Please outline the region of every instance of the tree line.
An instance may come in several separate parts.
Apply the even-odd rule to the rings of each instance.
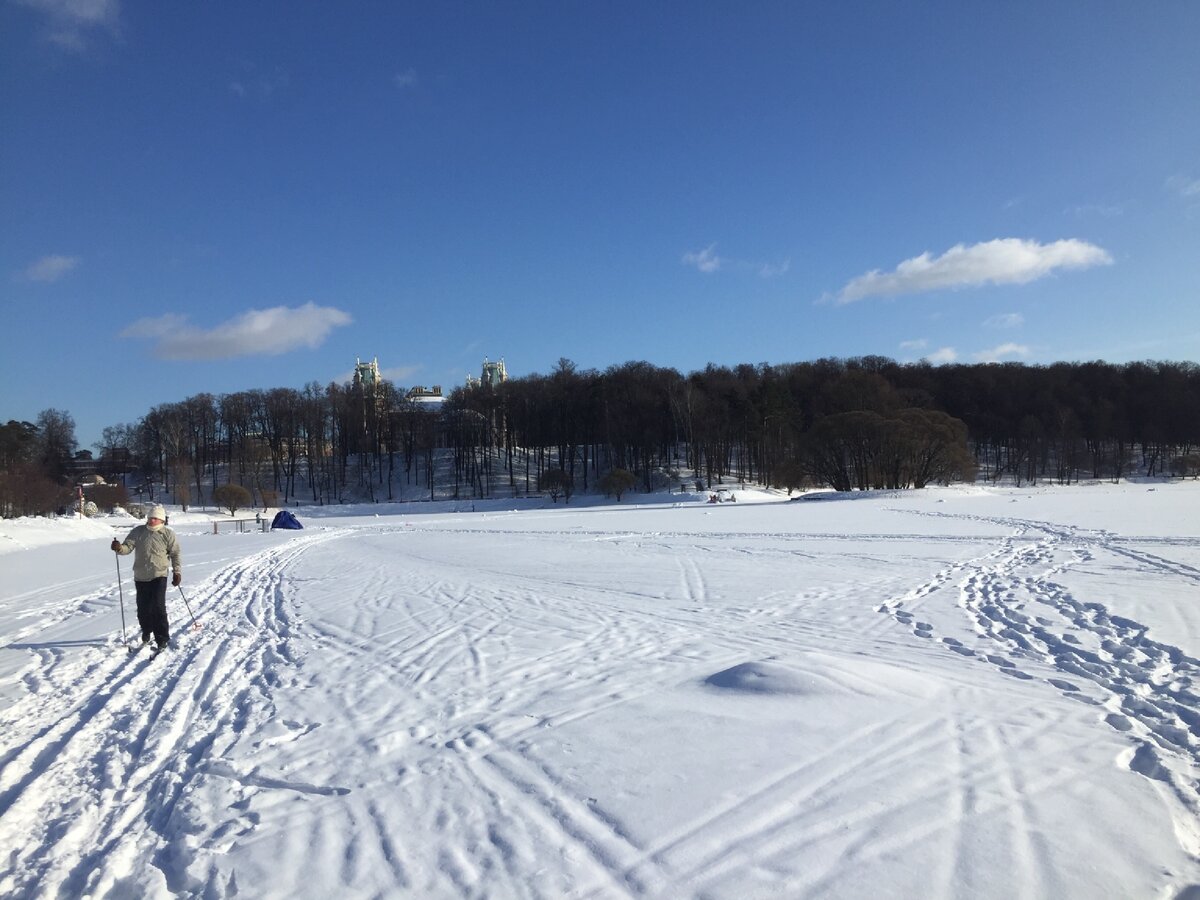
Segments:
[[[1200,367],[1189,362],[933,365],[901,364],[882,356],[773,365],[710,366],[686,375],[644,361],[585,371],[564,358],[549,372],[456,389],[439,408],[421,404],[386,380],[374,385],[328,384],[194,396],[153,407],[139,421],[104,428],[96,468],[119,479],[140,471],[148,491],[167,491],[177,503],[206,502],[222,484],[241,484],[263,505],[369,499],[515,496],[554,488],[554,495],[612,488],[612,472],[629,473],[643,491],[749,482],[790,489],[826,485],[840,490],[920,487],[930,483],[979,478],[1027,483],[1146,475],[1200,475]],[[0,429],[0,500],[6,515],[27,513],[69,482],[77,454],[70,414],[47,409],[35,423],[11,421]]]
[[[1048,478],[1065,484],[1083,478],[1122,477],[1136,470],[1152,475],[1200,474],[1200,366],[1167,362],[953,365],[901,364],[881,356],[775,365],[711,366],[687,375],[641,361],[587,372],[562,359],[552,372],[454,393],[452,402],[501,428],[506,444],[532,449],[545,464],[562,470],[583,487],[608,468],[637,472],[644,490],[660,487],[680,470],[695,472],[704,485],[751,481],[790,489],[808,484],[850,489],[919,487],[932,482],[975,478],[1032,483]]]

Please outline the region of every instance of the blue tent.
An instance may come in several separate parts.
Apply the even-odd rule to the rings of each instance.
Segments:
[[[271,528],[292,529],[302,529],[303,527],[293,514],[287,510],[282,510],[277,513],[272,522]]]

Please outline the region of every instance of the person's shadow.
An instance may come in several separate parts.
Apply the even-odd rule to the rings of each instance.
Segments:
[[[78,647],[104,647],[110,642],[104,638],[50,641],[35,643],[30,642],[24,643],[14,643],[5,645],[4,649],[24,650],[29,649],[33,650]]]

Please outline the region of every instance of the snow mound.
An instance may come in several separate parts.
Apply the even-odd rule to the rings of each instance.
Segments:
[[[705,679],[705,684],[722,689],[761,694],[808,695],[821,692],[823,684],[810,674],[773,661],[755,661],[740,664],[712,675]]]

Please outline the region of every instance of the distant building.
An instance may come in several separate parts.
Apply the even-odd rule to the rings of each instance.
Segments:
[[[430,405],[440,405],[445,399],[442,393],[442,389],[440,385],[434,385],[428,388],[419,385],[411,388],[407,394],[407,398],[419,404]]]
[[[373,393],[378,392],[383,381],[376,357],[369,363],[364,363],[357,357],[353,378],[352,386],[357,389]]]
[[[482,385],[488,385],[492,387],[497,387],[507,381],[507,373],[503,358],[497,362],[491,362],[485,357],[481,371],[481,377],[477,379],[468,375],[466,384],[467,388],[476,388]]]
[[[365,363],[357,357],[351,388],[353,396],[360,401],[360,419],[358,433],[351,436],[351,449],[355,452],[364,452],[371,448],[371,435],[375,434],[380,422],[386,414],[386,398],[383,379],[376,357],[369,363]]]
[[[376,357],[369,362],[363,362],[360,358],[356,358],[352,382],[352,389],[363,397],[364,405],[370,397],[381,401],[383,378]],[[479,387],[485,385],[496,387],[506,382],[508,377],[505,364],[503,359],[494,362],[485,357],[479,378],[468,376],[466,382],[468,388]],[[415,385],[406,392],[406,398],[419,404],[430,406],[439,406],[447,399],[443,394],[442,385]],[[364,406],[364,421],[368,407]]]
[[[503,358],[496,362],[491,362],[486,356],[482,365],[480,378],[467,377],[466,386],[468,390],[479,388],[485,386],[494,390],[499,387],[507,381],[507,372]],[[501,409],[493,408],[490,415],[486,420],[486,424],[491,429],[494,441],[498,444],[503,443],[507,429],[507,423],[505,415]]]
[[[133,471],[135,464],[132,452],[127,447],[110,447],[102,450],[96,466],[99,472],[110,477],[122,475]]]
[[[507,374],[503,358],[498,362],[490,362],[485,358],[482,369],[481,380],[484,384],[488,384],[494,387],[498,386],[507,380]]]

